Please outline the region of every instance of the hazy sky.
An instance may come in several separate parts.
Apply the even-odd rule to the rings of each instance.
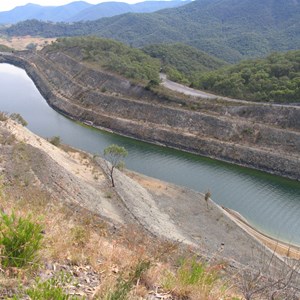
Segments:
[[[0,11],[5,11],[10,10],[15,7],[18,6],[24,5],[28,3],[33,3],[42,5],[47,6],[54,6],[63,5],[72,2],[77,1],[75,0],[47,0],[0,0]],[[86,0],[85,2],[96,4],[101,2],[114,1],[118,1],[116,0]],[[118,0],[119,2],[123,2],[132,3],[142,2],[144,0]]]

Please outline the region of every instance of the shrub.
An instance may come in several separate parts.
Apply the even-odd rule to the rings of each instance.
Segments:
[[[6,113],[2,112],[0,112],[0,121],[7,121],[8,117]]]
[[[194,259],[185,259],[181,261],[180,265],[175,274],[169,273],[166,277],[163,285],[165,289],[172,290],[174,295],[180,298],[197,299],[201,294],[201,298],[205,299],[209,297],[211,293],[215,283],[218,278],[217,273],[209,269],[204,263],[198,262]]]
[[[27,121],[18,113],[12,113],[10,116],[10,118],[20,124],[25,127],[26,126],[28,125]]]
[[[141,260],[135,267],[134,271],[130,274],[128,279],[126,280],[125,280],[120,276],[114,290],[110,292],[105,296],[105,300],[124,300],[128,298],[128,294],[132,288],[133,285],[139,280],[143,273],[147,271],[149,269],[150,265],[150,261],[147,261]]]
[[[26,291],[26,293],[30,298],[32,300],[75,300],[84,299],[78,297],[69,295],[64,292],[62,287],[66,284],[70,283],[70,279],[66,274],[62,273],[58,276],[54,277],[42,282],[38,279],[36,281],[35,285],[31,288]]]
[[[49,140],[50,143],[57,147],[61,144],[61,138],[58,136],[53,136],[55,137],[51,137]]]
[[[2,212],[1,211],[0,220],[0,236],[1,258],[1,262],[2,266],[7,267],[23,267],[29,264],[37,263],[37,253],[41,246],[42,236],[42,226],[31,221],[31,216],[23,218],[21,217],[17,218],[15,214],[8,215]]]

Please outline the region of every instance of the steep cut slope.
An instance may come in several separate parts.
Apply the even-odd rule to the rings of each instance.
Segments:
[[[236,101],[234,102],[216,99],[203,100],[191,97],[187,98],[179,94],[164,92],[161,88],[147,89],[126,79],[99,69],[91,68],[80,62],[80,60],[60,51],[42,52],[33,53],[1,54],[0,61],[17,65],[25,69],[49,104],[58,111],[72,118],[91,124],[96,127],[108,129],[127,136],[184,150],[281,175],[300,180],[300,162],[299,158],[300,140],[300,108],[293,106],[286,106],[262,104],[253,104]]]

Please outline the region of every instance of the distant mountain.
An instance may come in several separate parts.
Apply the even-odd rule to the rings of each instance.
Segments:
[[[119,2],[109,2],[93,5],[86,2],[80,1],[61,6],[42,6],[34,4],[29,4],[17,7],[12,10],[5,12],[0,12],[0,24],[13,24],[18,22],[32,19],[36,19],[41,21],[64,22],[95,20],[104,17],[109,17],[130,12],[140,13],[145,12],[153,12],[161,9],[177,7],[192,1],[190,0],[185,1],[176,0],[172,1],[148,1],[130,5],[130,4]]]
[[[98,4],[83,10],[79,12],[79,13],[66,21],[79,21],[96,20],[105,17],[111,17],[113,16],[131,12],[132,13],[148,13],[157,11],[163,9],[176,7],[181,6],[192,1],[190,0],[181,1],[179,0],[173,1],[147,1],[131,5],[126,3],[120,2],[106,2]]]
[[[263,56],[273,51],[300,49],[300,0],[197,0],[180,7],[167,9],[148,14],[134,14],[130,13],[112,17],[84,23],[64,24],[34,23],[30,22],[18,24],[7,29],[3,32],[10,35],[39,35],[51,37],[85,35],[96,35],[116,39],[136,47],[141,47],[152,44],[179,42],[190,45],[229,62],[233,62],[247,58]]]

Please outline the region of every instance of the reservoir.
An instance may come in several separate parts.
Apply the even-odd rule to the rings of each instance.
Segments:
[[[237,211],[245,217],[249,223],[261,231],[273,237],[292,244],[300,245],[300,182],[290,180],[262,172],[240,167],[176,150],[154,145],[91,128],[77,123],[66,118],[50,108],[31,80],[23,70],[7,64],[0,64],[0,110],[9,113],[20,113],[28,123],[28,128],[35,133],[43,137],[60,136],[63,142],[91,153],[102,154],[104,148],[111,144],[117,144],[125,147],[129,153],[126,162],[127,168],[134,170],[143,174],[197,190],[204,193],[210,189],[213,201],[221,205]]]

